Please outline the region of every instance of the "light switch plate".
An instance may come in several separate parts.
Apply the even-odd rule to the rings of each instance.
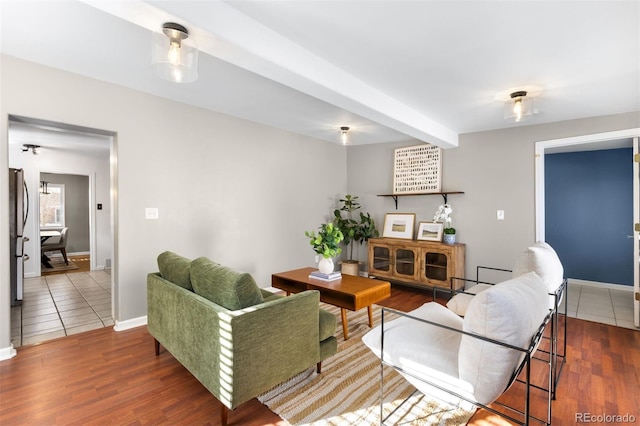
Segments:
[[[504,210],[497,210],[497,220],[504,220]]]

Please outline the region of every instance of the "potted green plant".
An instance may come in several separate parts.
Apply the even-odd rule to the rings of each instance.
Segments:
[[[433,221],[434,222],[442,221],[444,225],[444,242],[450,244],[454,244],[456,239],[456,229],[451,226],[452,220],[451,216],[452,210],[451,206],[448,204],[446,204],[439,206],[439,207],[434,216]]]
[[[327,274],[331,273],[334,269],[333,258],[341,253],[342,249],[340,245],[344,238],[344,236],[340,229],[331,222],[320,225],[317,235],[315,231],[305,231],[305,235],[310,239],[310,244],[313,248],[314,252],[322,256],[318,266],[320,272]]]
[[[369,213],[365,213],[359,212],[359,221],[354,218],[354,212],[362,207],[358,201],[358,196],[354,196],[347,194],[344,199],[340,199],[342,206],[338,209],[334,210],[334,222],[336,227],[340,229],[344,236],[343,243],[348,250],[348,259],[342,261],[342,272],[351,275],[358,275],[359,267],[359,261],[353,258],[353,248],[356,242],[361,243],[379,235],[374,222]],[[342,217],[342,212],[346,212],[346,217]]]

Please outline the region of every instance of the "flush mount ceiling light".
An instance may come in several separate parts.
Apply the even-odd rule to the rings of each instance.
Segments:
[[[348,145],[349,143],[349,137],[348,132],[350,128],[347,126],[344,126],[340,127],[341,132],[340,134],[340,138],[342,145]]]
[[[41,147],[40,145],[30,144],[23,144],[22,152],[28,152],[30,149],[33,155],[37,155],[39,154],[39,150]]]
[[[182,83],[188,83],[196,81],[198,77],[198,49],[195,47],[184,42],[189,38],[189,33],[186,27],[179,24],[171,22],[167,22],[162,25],[162,29],[164,36],[158,34],[154,40],[152,52],[152,63],[154,70],[159,77],[173,82]]]
[[[523,121],[531,117],[534,113],[533,106],[533,101],[532,97],[526,98],[528,91],[517,91],[510,94],[511,100],[507,101],[505,105],[505,114],[504,116],[505,120],[517,122]]]

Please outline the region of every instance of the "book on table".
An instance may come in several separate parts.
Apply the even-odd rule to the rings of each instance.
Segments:
[[[337,271],[326,274],[319,271],[312,271],[309,276],[310,278],[321,279],[319,280],[330,281],[337,280],[341,278],[341,272]]]

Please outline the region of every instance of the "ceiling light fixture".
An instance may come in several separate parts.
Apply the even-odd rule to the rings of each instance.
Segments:
[[[30,144],[23,144],[22,152],[28,152],[30,149],[33,155],[37,155],[39,154],[39,150],[41,147],[40,145]]]
[[[349,143],[349,137],[348,132],[350,128],[347,126],[343,126],[341,127],[340,128],[341,132],[340,135],[340,139],[342,143],[342,145],[348,145]]]
[[[505,109],[505,119],[509,121],[519,122],[530,118],[534,112],[533,109],[533,101],[531,97],[527,98],[527,91],[517,91],[510,94],[511,100],[506,102]]]
[[[157,75],[162,78],[173,82],[182,83],[188,83],[196,81],[198,77],[198,52],[197,48],[184,42],[189,38],[189,33],[186,27],[179,24],[171,22],[167,22],[162,25],[162,30],[165,36],[160,35],[154,40],[152,54],[152,65]]]

